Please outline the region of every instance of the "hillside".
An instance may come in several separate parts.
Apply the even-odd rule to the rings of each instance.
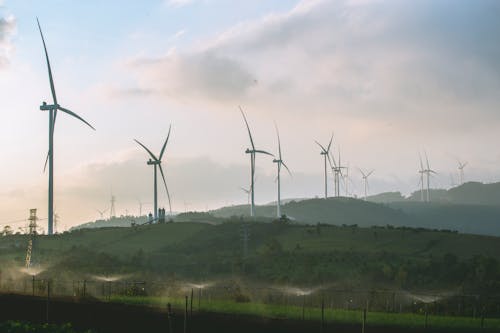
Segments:
[[[486,184],[478,182],[468,182],[452,188],[448,190],[442,189],[430,189],[430,195],[433,202],[467,205],[483,205],[500,206],[500,183],[494,183]],[[419,189],[410,195],[409,197],[405,198],[398,192],[388,192],[368,197],[368,201],[387,203],[405,201],[421,201],[421,193]]]
[[[351,198],[330,198],[326,199],[310,199],[297,202],[293,201],[282,206],[282,211],[295,222],[309,224],[322,223],[336,225],[351,225],[355,224],[362,227],[391,225],[396,226],[420,227],[434,229],[447,229],[467,233],[500,236],[500,206],[468,205],[462,205],[436,202],[425,203],[410,201],[404,201],[385,204],[379,204]],[[210,212],[212,215],[223,218],[228,218],[232,216],[249,216],[249,205],[240,205],[238,206],[225,207]],[[276,208],[271,206],[256,206],[256,213],[258,217],[275,218]]]
[[[340,227],[324,225],[309,226],[279,223],[266,223],[238,219],[216,225],[186,222],[158,224],[124,228],[85,229],[50,237],[44,236],[39,237],[35,249],[36,262],[49,269],[41,274],[63,276],[69,279],[79,279],[95,275],[122,274],[138,279],[160,279],[166,276],[196,280],[243,275],[257,281],[303,284],[326,283],[334,282],[339,285],[354,286],[364,283],[383,286],[428,287],[447,286],[451,288],[464,284],[470,288],[497,288],[497,284],[484,281],[497,281],[500,276],[500,267],[495,258],[500,251],[500,238],[419,229],[383,227],[371,228],[362,228],[351,226]],[[8,267],[21,267],[24,259],[27,239],[24,235],[0,237],[0,265],[3,278],[20,275],[18,270],[9,270]],[[243,260],[241,236],[245,223],[248,227],[250,236],[247,258]],[[475,274],[482,274],[479,280]]]

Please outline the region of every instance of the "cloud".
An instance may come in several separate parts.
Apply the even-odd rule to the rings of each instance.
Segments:
[[[143,92],[158,93],[184,102],[192,98],[215,101],[236,101],[257,83],[255,79],[237,59],[221,56],[214,52],[203,52],[186,55],[181,55],[173,49],[167,56],[155,59],[139,59],[133,62],[133,66],[141,72],[141,81],[145,83],[141,88],[134,90]]]
[[[383,1],[315,1],[301,2],[289,12],[269,15],[257,20],[243,22],[186,51],[171,53],[159,59],[137,59],[144,65],[135,67],[140,87],[178,101],[204,104],[223,103],[234,105],[235,100],[259,103],[261,107],[308,111],[335,109],[361,116],[374,116],[390,114],[403,117],[416,110],[425,114],[445,113],[454,114],[453,107],[470,110],[460,114],[470,116],[472,112],[480,111],[491,116],[497,114],[495,105],[500,101],[498,91],[500,87],[500,45],[496,42],[500,31],[500,5],[497,1],[483,0],[475,1],[427,0],[411,2]]]
[[[0,68],[6,66],[9,62],[9,60],[13,51],[14,47],[12,40],[14,34],[16,29],[16,19],[12,15],[5,17],[0,17]]]
[[[175,7],[182,7],[190,4],[194,2],[194,0],[167,0],[166,2],[168,6]]]

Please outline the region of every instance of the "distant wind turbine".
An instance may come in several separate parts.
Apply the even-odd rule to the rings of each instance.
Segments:
[[[245,153],[250,154],[251,162],[251,184],[250,188],[251,194],[251,212],[250,210],[251,217],[255,217],[255,189],[254,185],[255,181],[254,182],[255,172],[255,158],[257,153],[264,154],[274,157],[274,155],[265,151],[256,149],[253,140],[248,122],[241,106],[239,106],[242,115],[247,128],[250,141],[252,149],[247,148]]]
[[[170,136],[171,130],[171,124],[165,141],[161,150],[159,157],[156,157],[147,147],[137,140],[135,139],[133,140],[137,143],[143,148],[144,148],[151,158],[147,162],[148,165],[154,165],[154,219],[157,220],[158,218],[158,210],[157,175],[157,166],[159,169],[161,174],[168,198],[169,208],[170,215],[172,215],[171,200],[164,173],[161,165],[162,159],[164,153]]]
[[[40,107],[40,110],[49,112],[49,148],[45,164],[44,171],[48,162],[49,170],[48,195],[48,235],[52,235],[54,230],[54,199],[53,195],[54,181],[54,147],[53,143],[54,139],[54,132],[57,115],[57,111],[63,112],[80,120],[91,128],[95,130],[95,128],[82,118],[68,109],[61,107],[58,103],[55,88],[53,77],[48,54],[46,45],[40,24],[37,17],[37,22],[43,45],[47,64],[49,80],[53,100],[53,104],[48,104],[44,101]]]
[[[96,209],[96,210],[100,215],[101,220],[105,219],[104,218],[103,216],[104,214],[105,213],[106,213],[108,209],[102,210]]]
[[[428,157],[426,152],[425,151],[426,164],[427,168],[424,171],[426,175],[427,181],[427,196],[426,201],[429,202],[431,201],[430,192],[430,180],[431,174],[437,174],[435,171],[430,168]]]
[[[327,158],[330,163],[329,154],[333,138],[333,133],[331,137],[331,138],[327,147],[328,148],[326,148],[317,141],[315,139],[315,142],[321,149],[320,155],[323,155],[324,159],[324,182],[325,196],[325,200],[328,196],[328,192],[327,177]]]
[[[420,176],[420,183],[419,181],[420,187],[421,200],[423,203],[424,199],[424,176],[426,173],[422,160],[422,157],[420,153],[419,152],[420,168],[419,172]]]
[[[273,163],[277,163],[277,193],[278,197],[277,202],[277,217],[280,218],[281,216],[281,202],[280,183],[280,178],[281,166],[285,167],[291,177],[291,173],[289,169],[282,159],[281,147],[279,133],[276,123],[275,125],[278,141],[278,157],[277,159],[273,159]]]
[[[460,184],[461,186],[464,182],[464,168],[467,166],[468,162],[467,162],[462,163],[459,159],[458,163],[458,167],[460,180]]]
[[[367,172],[365,170],[365,172],[360,169],[359,170],[362,175],[362,177],[364,181],[364,200],[368,199],[367,198],[369,184],[368,186],[368,177],[374,172],[373,168],[371,171]]]

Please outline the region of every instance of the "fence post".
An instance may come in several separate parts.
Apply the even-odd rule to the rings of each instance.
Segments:
[[[303,297],[302,308],[302,320],[305,320],[305,300],[306,296],[304,293]]]
[[[191,292],[190,307],[190,316],[192,316],[193,308],[193,297],[194,291],[192,287]]]
[[[198,291],[198,311],[200,311],[201,307],[201,302],[202,288],[199,288]]]
[[[185,303],[184,320],[184,328],[183,332],[186,333],[187,329],[187,322],[188,306],[188,297],[186,294],[185,299]]]
[[[362,333],[365,333],[366,320],[366,316],[367,312],[366,308],[363,309],[362,320]]]
[[[46,323],[49,323],[49,311],[50,297],[50,293],[51,281],[49,280],[47,280],[47,290],[46,307]]]
[[[324,295],[322,296],[321,309],[321,332],[323,333],[324,331]]]

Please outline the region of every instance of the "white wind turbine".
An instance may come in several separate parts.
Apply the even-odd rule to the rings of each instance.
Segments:
[[[70,110],[65,108],[58,104],[52,72],[46,45],[40,24],[37,17],[37,22],[44,49],[48,72],[50,86],[53,100],[53,104],[48,104],[44,101],[40,107],[40,111],[48,111],[49,115],[49,148],[46,159],[45,166],[48,164],[49,173],[48,190],[48,228],[47,232],[49,236],[53,234],[54,216],[54,173],[54,134],[57,112],[60,111],[78,119],[90,127],[95,130],[95,128],[78,115]]]
[[[466,162],[462,163],[459,159],[458,161],[458,166],[459,174],[460,184],[461,186],[464,182],[464,168],[467,166],[468,162]]]
[[[162,164],[162,158],[166,148],[169,138],[171,131],[171,124],[167,136],[160,153],[157,158],[147,147],[137,140],[135,139],[133,140],[137,143],[143,148],[144,148],[151,158],[147,162],[148,165],[154,165],[154,219],[157,221],[158,217],[157,180],[157,168],[159,168],[161,174],[168,198],[169,208],[170,215],[172,215],[171,201],[169,192],[162,167],[161,162]]]
[[[329,162],[331,165],[331,162],[329,156],[331,146],[333,138],[333,132],[332,135],[328,145],[327,148],[326,148],[317,141],[315,139],[315,142],[321,149],[320,155],[323,155],[324,159],[324,182],[325,200],[328,196],[327,173],[327,158]]]
[[[367,198],[368,190],[369,187],[368,182],[368,177],[374,172],[373,168],[371,171],[367,172],[360,169],[359,170],[362,175],[362,179],[364,180],[364,200],[368,199]]]
[[[247,128],[250,141],[252,149],[247,148],[244,153],[250,154],[251,164],[251,184],[250,188],[251,194],[251,212],[250,210],[251,217],[255,217],[255,162],[255,158],[257,153],[268,155],[274,157],[274,155],[265,151],[256,149],[253,140],[251,133],[250,128],[245,115],[240,105],[239,108],[242,115]]]
[[[423,164],[421,154],[419,153],[420,166],[420,170],[418,171],[420,175],[420,183],[419,181],[420,187],[421,200],[423,203],[424,199],[424,176],[426,172]]]
[[[437,172],[436,172],[430,168],[429,162],[426,151],[425,153],[426,163],[427,168],[424,171],[426,175],[427,181],[427,199],[426,197],[427,202],[430,202],[431,199],[430,194],[430,180],[431,174],[437,174]]]
[[[275,125],[278,141],[278,157],[277,159],[273,159],[273,163],[277,163],[277,196],[278,194],[277,203],[277,217],[280,218],[281,216],[281,203],[280,182],[281,177],[280,179],[281,166],[285,167],[291,177],[291,173],[289,169],[282,159],[281,147],[279,133],[277,126]]]

